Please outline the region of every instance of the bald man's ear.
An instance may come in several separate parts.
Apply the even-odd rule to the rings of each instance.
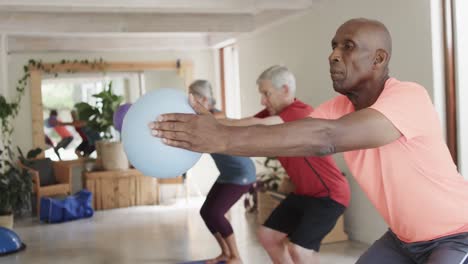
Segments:
[[[376,51],[376,55],[374,61],[374,66],[385,65],[389,64],[388,63],[389,58],[389,54],[384,50],[383,49],[379,49]]]

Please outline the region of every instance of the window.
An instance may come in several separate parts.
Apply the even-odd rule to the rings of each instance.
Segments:
[[[468,1],[464,0],[453,0],[453,20],[454,42],[454,55],[455,80],[457,104],[457,119],[458,131],[457,135],[458,141],[458,154],[459,168],[468,180],[468,103],[467,105],[468,97],[468,29],[466,25],[468,25]]]
[[[241,118],[241,103],[239,82],[238,57],[238,51],[236,46],[237,45],[233,44],[220,49],[220,64],[221,86],[221,108],[226,114],[230,118]]]
[[[137,84],[138,78],[137,74],[126,73],[103,76],[101,74],[90,74],[72,78],[68,77],[47,79],[43,80],[41,86],[42,94],[43,114],[44,120],[48,119],[50,114],[50,110],[54,109],[57,110],[59,120],[66,123],[72,122],[71,111],[76,103],[81,102],[86,102],[92,105],[96,105],[96,99],[93,95],[100,93],[112,81],[112,89],[113,93],[123,96],[126,102],[130,102],[135,100],[135,95],[132,95],[132,90],[138,90],[129,86],[129,80],[134,79]],[[64,128],[74,139],[63,148],[58,150],[60,157],[64,160],[69,160],[76,159],[75,150],[83,140],[73,126],[65,126]],[[56,146],[62,139],[56,130],[44,123],[44,133],[49,146],[45,151],[45,156],[55,160],[59,159],[52,146]],[[92,157],[95,157],[95,153],[93,153]]]

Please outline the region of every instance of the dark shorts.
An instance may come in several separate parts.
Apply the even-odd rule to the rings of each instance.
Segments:
[[[448,236],[428,241],[411,243],[405,243],[398,239],[394,232],[388,231],[367,250],[358,260],[357,264],[372,264],[376,263],[383,264],[394,264],[392,263],[410,264],[468,264],[468,233],[464,233],[455,235]]]
[[[89,142],[86,140],[82,140],[82,141],[75,150],[84,152],[89,146]]]
[[[339,217],[343,214],[346,207],[329,198],[319,198],[294,194],[290,193],[275,209],[263,225],[267,227],[286,234],[291,242],[302,247],[319,252],[321,242],[326,235],[333,229]]]
[[[83,140],[80,144],[75,150],[78,151],[83,152],[84,157],[85,156],[89,156],[95,149],[95,147],[94,145],[90,145],[89,141],[85,140]]]
[[[55,148],[56,150],[60,150],[58,149],[62,148],[66,149],[71,142],[73,141],[73,137],[65,137],[67,138],[63,138],[59,143],[58,142]]]

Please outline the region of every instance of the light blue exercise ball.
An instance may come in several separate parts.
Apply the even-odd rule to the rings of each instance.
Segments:
[[[124,149],[131,164],[145,175],[160,178],[170,178],[180,176],[192,167],[201,158],[201,153],[194,152],[165,145],[160,139],[151,135],[151,131],[148,126],[149,123],[156,120],[159,115],[167,113],[195,113],[189,104],[187,95],[179,90],[167,88],[163,88],[148,92],[137,100],[128,111],[124,117],[122,129],[122,140]]]

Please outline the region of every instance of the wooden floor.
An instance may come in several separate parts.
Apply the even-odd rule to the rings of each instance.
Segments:
[[[171,205],[139,207],[101,211],[97,212],[93,218],[60,224],[40,224],[37,220],[28,218],[16,222],[15,230],[27,246],[25,251],[10,256],[0,257],[1,264],[23,263],[46,264],[62,263],[69,264],[87,263],[107,264],[134,263],[176,263],[213,257],[219,253],[215,240],[209,233],[198,213],[202,200],[194,199],[188,203],[182,200]],[[256,223],[254,215],[246,214],[240,204],[237,204],[230,215],[244,263],[271,263],[267,255],[259,244],[255,236]],[[322,246],[321,253],[321,264],[330,264],[334,263],[345,264],[355,263],[359,255],[366,249],[367,245],[355,242],[342,242]]]

